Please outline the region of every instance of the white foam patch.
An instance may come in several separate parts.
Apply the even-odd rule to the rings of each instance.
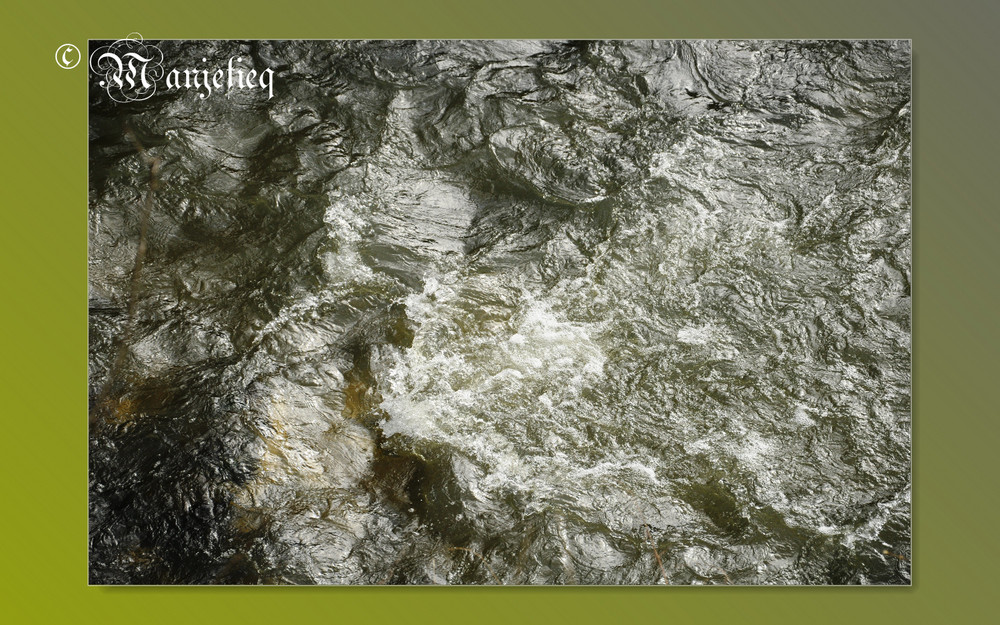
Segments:
[[[677,334],[677,338],[680,342],[691,345],[705,345],[711,340],[712,332],[711,326],[706,326],[697,327],[688,327],[680,329]]]
[[[725,330],[712,324],[706,324],[701,326],[690,326],[682,328],[677,331],[677,339],[680,343],[706,350],[712,358],[730,360],[734,359],[739,356],[739,351],[732,336]]]
[[[487,490],[515,490],[536,495],[566,486],[578,486],[581,479],[614,482],[616,474],[653,482],[656,474],[641,458],[611,455],[580,470],[580,456],[594,450],[583,429],[594,416],[593,407],[583,396],[605,380],[606,356],[597,339],[601,324],[570,321],[523,290],[508,288],[507,321],[475,320],[460,305],[468,289],[496,293],[495,284],[476,284],[477,277],[461,281],[457,274],[443,274],[427,280],[423,292],[407,298],[407,315],[419,325],[412,346],[406,350],[391,348],[378,351],[373,364],[380,379],[388,381],[381,406],[389,417],[381,424],[384,434],[449,446],[474,461],[486,471],[478,486]]]

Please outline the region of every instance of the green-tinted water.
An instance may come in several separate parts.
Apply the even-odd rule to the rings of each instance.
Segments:
[[[908,583],[910,531],[910,51],[906,42],[396,42],[162,42],[163,54],[178,64],[232,56],[275,69],[274,99],[250,90],[201,98],[194,92],[162,93],[143,103],[115,104],[95,87],[91,110],[91,580],[100,583],[450,583],[753,584]],[[125,120],[161,166],[139,286],[130,282],[150,171],[121,131]]]

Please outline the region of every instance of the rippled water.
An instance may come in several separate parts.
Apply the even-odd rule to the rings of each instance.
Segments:
[[[161,42],[164,57],[180,65],[233,57],[275,71],[274,99],[257,90],[211,95],[166,91],[144,102],[117,104],[93,87],[90,122],[90,570],[94,583],[609,584],[908,584],[910,547],[910,50],[908,42],[765,42],[330,41],[324,42]],[[151,172],[124,132],[124,123],[158,162],[141,275],[132,280]]]

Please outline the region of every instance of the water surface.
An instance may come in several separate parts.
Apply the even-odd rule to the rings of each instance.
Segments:
[[[910,577],[910,50],[908,42],[609,42],[487,41],[265,42],[160,42],[165,57],[180,65],[233,57],[275,70],[274,97],[250,90],[199,98],[196,92],[163,92],[142,103],[117,104],[93,88],[90,121],[90,576],[93,583],[591,584],[908,584]],[[131,280],[151,171],[123,130],[125,123],[159,166],[140,278]]]

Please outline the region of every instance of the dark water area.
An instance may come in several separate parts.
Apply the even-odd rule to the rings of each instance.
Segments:
[[[156,42],[170,65],[272,68],[274,90],[161,90],[144,101],[117,103],[93,80],[90,98],[89,298],[90,465],[90,581],[97,584],[910,584],[911,186],[910,46],[906,41],[450,41],[168,42]]]

